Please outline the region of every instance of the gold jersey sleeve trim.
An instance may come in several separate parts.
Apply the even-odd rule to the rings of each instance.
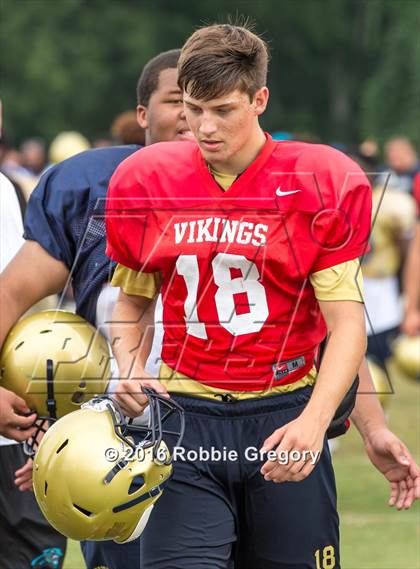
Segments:
[[[146,273],[133,271],[133,270],[122,265],[118,264],[115,270],[111,283],[112,286],[121,288],[123,292],[130,295],[143,296],[150,299],[155,298],[159,292],[161,284],[161,276],[159,272],[153,273]]]
[[[314,289],[316,298],[322,301],[330,301],[351,300],[363,303],[363,279],[359,259],[354,259],[311,274],[309,278]]]

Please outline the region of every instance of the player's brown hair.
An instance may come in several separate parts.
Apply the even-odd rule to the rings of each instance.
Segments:
[[[266,43],[257,35],[245,26],[239,26],[228,24],[216,24],[198,29],[187,40],[182,49],[178,64],[178,81],[180,88],[194,98],[206,101],[219,97],[237,89],[248,94],[252,101],[256,91],[266,84],[269,54]]]

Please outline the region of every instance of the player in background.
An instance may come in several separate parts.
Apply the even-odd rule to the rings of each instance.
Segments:
[[[25,459],[21,444],[16,444],[32,435],[33,430],[32,425],[36,417],[30,410],[23,399],[8,390],[0,388],[0,541],[2,545],[2,554],[0,562],[1,569],[19,569],[29,566],[34,559],[43,557],[45,569],[60,569],[66,550],[66,538],[51,527],[40,511],[33,494],[20,492],[14,483],[14,472],[17,464],[22,464]],[[13,184],[0,171],[0,273],[4,269],[23,243],[23,228],[22,211],[18,195]],[[55,565],[47,564],[46,553],[55,550]],[[0,139],[2,135],[2,109],[0,100]],[[5,311],[5,306],[1,305],[1,311]],[[34,569],[39,566],[34,564]]]
[[[13,325],[32,305],[48,295],[65,291],[68,282],[73,286],[77,312],[106,333],[108,317],[111,313],[116,292],[109,284],[115,265],[105,254],[104,200],[110,178],[117,165],[140,147],[136,146],[121,146],[86,151],[52,167],[43,175],[28,204],[25,220],[25,242],[0,276],[0,346]],[[137,115],[140,126],[146,129],[146,144],[169,140],[191,140],[192,136],[187,125],[183,109],[181,92],[177,84],[177,63],[180,50],[171,50],[155,57],[145,67],[137,85]],[[120,568],[123,557],[125,569],[139,569],[139,542],[137,540],[124,545],[118,545],[113,542],[85,542],[82,547],[88,569],[103,566],[112,569]],[[27,408],[12,393],[0,388],[1,406],[0,433],[22,440],[32,433],[30,427],[35,417],[21,417]],[[29,489],[32,485],[31,477],[32,461],[28,461],[26,465],[18,470],[16,483],[22,489]],[[22,459],[7,466],[11,474],[22,465]],[[158,357],[160,349],[158,340],[154,360]],[[16,426],[28,429],[16,433]],[[153,321],[153,309],[148,316]]]
[[[410,245],[404,269],[403,284],[406,307],[402,330],[409,336],[415,336],[420,334],[420,173],[418,173],[414,180],[414,188],[413,195],[416,203],[417,217],[415,228],[415,233]]]
[[[408,137],[402,136],[393,136],[386,141],[384,147],[385,163],[382,167],[382,172],[376,180],[375,184],[383,185],[390,175],[390,181],[393,186],[397,187],[399,191],[405,192],[412,195],[414,190],[414,181],[415,177],[420,171],[420,164],[418,155],[415,147]]]
[[[163,393],[168,390],[187,410],[186,448],[227,448],[244,450],[247,442],[269,448],[322,451],[326,427],[358,369],[366,345],[356,259],[364,252],[370,224],[370,211],[360,207],[371,194],[366,178],[352,162],[333,150],[296,143],[277,144],[259,128],[258,116],[264,112],[269,95],[265,83],[267,55],[263,42],[249,31],[235,26],[213,26],[197,31],[184,46],[179,65],[186,114],[199,146],[159,145],[133,155],[118,168],[111,181],[107,208],[108,254],[120,263],[112,281],[122,289],[115,310],[116,322],[135,322],[137,327],[113,327],[121,375],[130,377],[117,385],[116,395],[126,413],[135,417],[146,405],[140,388],[147,385]],[[316,467],[304,459],[286,466],[266,461],[259,476],[257,467],[246,463],[214,465],[185,461],[175,463],[174,474],[142,537],[143,567],[228,567],[234,557],[239,567],[267,567],[314,566],[317,561],[338,559],[338,527],[332,470],[326,446]],[[161,289],[165,332],[159,382],[147,376],[141,352],[133,359],[130,353],[145,337],[141,316]],[[331,335],[316,382],[312,351],[325,334],[319,309],[327,323]],[[346,238],[341,224],[330,211],[343,206],[351,225]],[[296,485],[274,486],[266,481],[302,481]],[[342,185],[348,174],[354,175],[347,188]],[[312,226],[308,216],[320,215]],[[298,536],[305,532],[305,548]]]
[[[372,193],[372,228],[370,238],[370,250],[365,256],[362,263],[362,268],[364,280],[364,297],[366,308],[368,343],[367,354],[384,369],[387,369],[387,361],[392,355],[391,344],[398,334],[403,315],[403,309],[400,297],[399,282],[398,275],[407,252],[408,245],[413,233],[415,222],[415,207],[413,198],[410,194],[399,190],[394,184],[394,177],[390,176],[384,185],[374,185]]]

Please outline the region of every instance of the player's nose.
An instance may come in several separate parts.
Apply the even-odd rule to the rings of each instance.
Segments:
[[[199,129],[200,134],[204,136],[210,136],[214,134],[217,130],[217,127],[214,120],[210,117],[203,114],[203,115],[200,122]]]

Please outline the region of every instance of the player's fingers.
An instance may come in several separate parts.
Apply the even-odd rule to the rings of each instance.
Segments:
[[[24,416],[16,414],[14,414],[13,419],[13,426],[22,429],[22,430],[30,428],[34,423],[37,417],[36,413],[32,413],[32,414],[28,416]]]
[[[290,461],[288,470],[289,474],[289,475],[293,476],[297,475],[302,472],[305,466],[307,461],[302,457],[300,460],[294,461]]]
[[[152,380],[147,380],[142,382],[142,387],[149,387],[153,389],[158,393],[164,396],[169,398],[169,394],[166,388],[160,381],[155,379],[150,379]]]
[[[137,381],[130,380],[126,382],[126,393],[132,397],[137,403],[137,404],[141,406],[142,412],[147,405],[148,401],[147,396],[143,393],[142,389],[142,385]]]
[[[280,466],[283,472],[287,470],[287,460],[288,452],[285,448],[284,450],[281,445],[275,449],[270,449],[273,451],[270,455],[270,457],[263,465],[261,469],[261,473],[265,476],[270,476],[273,470]]]
[[[290,481],[298,482],[304,480],[311,473],[315,466],[316,465],[309,461],[306,461],[304,465],[300,471],[291,475]]]
[[[33,493],[33,485],[32,478],[31,480],[24,482],[18,485],[18,488],[21,492],[26,491],[32,491]]]
[[[267,481],[272,481],[277,483],[281,483],[287,479],[287,472],[285,469],[285,464],[275,463],[273,468],[264,475],[264,479]]]
[[[417,499],[415,500],[420,499],[420,476],[417,475],[416,477],[413,477],[414,491],[414,498]]]
[[[32,476],[24,475],[26,476],[20,476],[15,478],[15,485],[19,487],[23,484],[27,484],[29,482],[33,483],[32,482]]]
[[[286,443],[284,440],[275,450],[275,458],[266,462],[263,466],[261,472],[264,476],[265,480],[273,480],[274,478],[280,481],[282,481],[287,474],[289,467],[289,457],[290,449],[286,448],[285,449]]]
[[[409,478],[407,478],[407,484],[408,488],[406,497],[403,504],[403,508],[405,509],[409,509],[413,503],[415,499],[414,496],[414,486],[413,481]]]
[[[263,476],[272,472],[277,465],[276,463],[276,459],[272,459],[270,458],[263,464],[261,469],[260,471]]]
[[[396,506],[398,510],[401,510],[402,508],[407,495],[407,486],[405,480],[401,480],[399,484],[399,493],[398,500]]]
[[[30,471],[26,471],[18,476],[16,472],[14,483],[21,490],[25,490],[32,486],[32,469],[28,470]]]
[[[4,435],[8,438],[12,439],[19,442],[22,442],[28,439],[35,434],[36,429],[32,428],[24,430],[22,430],[9,426],[4,431]]]
[[[114,392],[114,397],[123,408],[125,412],[129,411],[129,416],[136,416],[142,413],[147,404],[147,398],[142,391],[139,383],[135,380],[122,380]]]
[[[281,427],[283,428],[276,429],[264,442],[261,448],[261,453],[265,453],[272,449],[281,442],[285,432],[285,427]]]
[[[133,418],[137,417],[142,414],[144,410],[144,406],[139,404],[132,396],[131,394],[125,393],[115,393],[114,397],[120,405],[123,412],[127,417]]]
[[[397,483],[391,483],[391,487],[390,498],[388,504],[388,505],[392,507],[396,504],[398,497],[399,488]]]
[[[28,461],[20,468],[15,472],[15,477],[23,476],[24,475],[29,472],[32,472],[33,467],[33,463],[32,459],[28,459]]]
[[[18,413],[26,414],[30,413],[30,410],[26,403],[22,398],[15,394],[14,395],[12,402],[12,406],[14,410],[20,412]]]

